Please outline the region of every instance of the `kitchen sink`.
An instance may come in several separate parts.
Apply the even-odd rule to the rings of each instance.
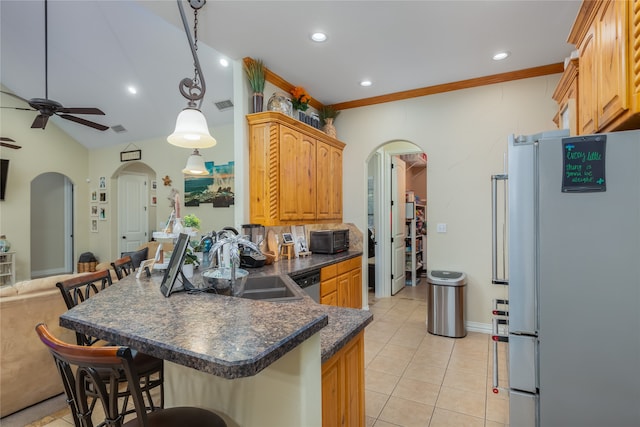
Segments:
[[[242,298],[257,300],[278,301],[286,301],[299,300],[303,298],[303,294],[299,290],[295,288],[293,283],[291,283],[279,276],[274,275],[272,276],[266,276],[248,277],[245,284],[245,289]]]

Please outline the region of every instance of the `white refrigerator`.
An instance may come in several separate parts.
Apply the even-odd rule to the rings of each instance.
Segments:
[[[640,130],[575,137],[564,137],[563,130],[528,136],[510,137],[508,151],[508,348],[510,425],[516,427],[613,427],[640,426]]]

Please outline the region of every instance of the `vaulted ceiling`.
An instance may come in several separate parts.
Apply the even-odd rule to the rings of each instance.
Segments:
[[[565,41],[580,5],[578,1],[238,1],[210,0],[198,13],[198,51],[207,86],[203,110],[212,128],[233,121],[233,109],[219,111],[213,103],[233,99],[233,67],[220,66],[219,59],[223,57],[233,62],[244,57],[262,59],[268,68],[292,84],[303,86],[323,104],[332,104],[561,62],[574,48]],[[81,116],[111,127],[120,125],[127,130],[118,134],[112,129],[102,132],[56,117],[50,119],[84,145],[93,148],[144,140],[168,135],[173,129],[176,115],[187,103],[177,90],[180,79],[193,77],[193,61],[175,1],[48,0],[48,95],[66,107],[99,107],[106,116]],[[45,97],[44,1],[2,0],[0,4],[0,82],[6,89],[26,99]],[[27,107],[19,100],[2,94],[0,106]],[[319,44],[311,41],[309,35],[317,30],[328,34],[327,41]],[[492,54],[505,49],[512,54],[504,61],[493,61]],[[192,28],[194,12],[184,0],[185,10]],[[136,96],[126,92],[129,84],[138,88]],[[373,82],[369,88],[358,85],[363,78]]]

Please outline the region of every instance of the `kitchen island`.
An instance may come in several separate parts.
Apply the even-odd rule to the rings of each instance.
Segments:
[[[166,299],[159,291],[162,275],[154,274],[148,278],[136,279],[130,276],[67,312],[59,319],[62,326],[124,345],[165,360],[167,406],[187,404],[209,408],[222,412],[229,426],[288,425],[321,426],[321,363],[333,355],[372,320],[372,315],[366,311],[318,305],[306,296],[294,301],[284,302],[255,301],[206,293],[177,293]],[[360,253],[347,253],[340,256],[320,256],[280,262],[260,269],[250,270],[251,275],[280,275],[288,281],[287,275],[325,265],[355,256]]]

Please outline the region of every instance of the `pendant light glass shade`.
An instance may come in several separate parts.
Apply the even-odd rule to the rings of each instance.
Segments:
[[[205,175],[209,173],[205,166],[205,163],[203,158],[200,154],[197,147],[190,156],[189,156],[186,167],[181,171],[186,174],[201,175]]]
[[[206,119],[200,110],[193,108],[186,108],[179,113],[176,122],[176,126],[174,132],[166,140],[171,144],[185,148],[207,148],[216,145],[217,141],[210,135]]]

